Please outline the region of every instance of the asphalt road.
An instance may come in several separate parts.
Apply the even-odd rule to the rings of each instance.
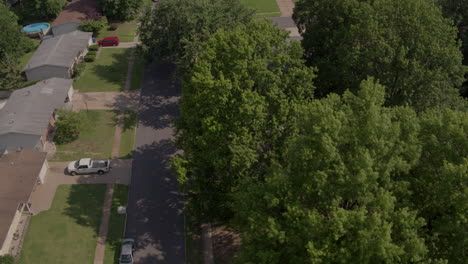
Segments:
[[[132,166],[132,175],[127,213],[126,236],[136,240],[136,249],[134,255],[136,264],[162,263],[181,264],[185,263],[185,246],[183,204],[183,196],[178,192],[176,178],[167,166],[171,156],[177,152],[172,143],[173,135],[172,119],[178,115],[178,105],[181,91],[179,82],[175,78],[175,65],[167,64],[152,64],[145,69],[138,118],[138,125],[136,133],[135,146],[136,150]]]

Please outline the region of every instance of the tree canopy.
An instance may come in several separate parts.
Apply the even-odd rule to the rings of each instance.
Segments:
[[[210,35],[220,29],[232,29],[238,25],[247,23],[253,17],[253,11],[247,8],[237,0],[160,0],[158,4],[152,11],[148,11],[142,18],[141,22],[140,35],[144,51],[151,57],[180,61],[184,60],[191,64],[199,48],[202,41],[209,39]]]
[[[302,57],[303,52],[298,42],[289,42],[287,33],[266,22],[252,22],[246,25],[241,25],[231,31],[220,30],[201,46],[200,52],[194,65],[184,76],[181,108],[181,116],[176,124],[178,147],[184,150],[184,154],[176,159],[173,164],[178,173],[178,178],[188,192],[194,194],[192,201],[202,211],[210,212],[214,216],[229,217],[231,211],[229,207],[230,195],[237,190],[240,179],[247,177],[261,177],[272,161],[281,159],[284,139],[295,132],[294,125],[296,108],[312,98],[314,88],[312,81],[315,75],[313,69],[305,66]]]
[[[3,1],[0,1],[0,61],[7,57],[11,59],[17,59],[27,52],[31,49],[32,45],[31,41],[26,37],[25,37],[21,31],[21,27],[17,24],[17,16],[7,7]]]
[[[125,20],[129,20],[135,17],[135,16],[142,6],[143,4],[143,0],[98,0],[98,6],[109,19]]]
[[[467,239],[468,170],[467,155],[468,117],[467,113],[446,109],[433,109],[419,116],[409,107],[384,107],[384,88],[370,79],[362,83],[357,96],[347,91],[341,98],[333,94],[323,99],[313,101],[299,112],[298,133],[288,141],[287,160],[284,164],[273,164],[269,169],[264,181],[248,179],[242,183],[233,202],[236,212],[235,218],[242,235],[242,245],[238,263],[448,263],[464,263],[467,257],[465,250]]]
[[[454,25],[459,26],[468,26],[468,1],[464,0],[436,0],[436,3],[441,6],[444,16],[452,19],[454,23]]]
[[[317,80],[317,94],[321,97],[333,92],[341,94],[347,89],[357,91],[360,81],[371,75],[387,88],[386,105],[410,105],[419,111],[433,106],[442,105],[456,107],[459,101],[459,88],[463,82],[466,69],[462,64],[462,57],[460,51],[460,44],[456,39],[457,30],[448,19],[443,18],[440,9],[431,1],[409,0],[338,0],[334,1],[322,0],[298,0],[293,17],[303,36],[303,45],[308,63],[319,68]]]

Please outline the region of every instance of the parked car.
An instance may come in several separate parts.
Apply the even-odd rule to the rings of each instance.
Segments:
[[[110,169],[110,160],[106,159],[100,160],[96,160],[88,158],[82,158],[82,159],[75,161],[70,162],[67,168],[68,173],[72,175],[81,174],[90,174],[97,173],[101,175],[109,171]]]
[[[134,239],[128,238],[127,238],[122,241],[121,254],[120,253],[119,263],[121,264],[133,264],[133,257],[134,243]]]
[[[98,41],[98,45],[101,46],[118,46],[120,42],[119,41],[118,37],[107,37],[103,39]]]

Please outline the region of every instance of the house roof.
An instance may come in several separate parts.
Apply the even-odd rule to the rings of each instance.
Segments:
[[[59,25],[60,24],[70,22],[81,22],[90,20],[89,14],[96,13],[98,12],[97,5],[97,0],[75,0],[68,3],[63,9],[54,21],[53,26]]]
[[[0,139],[4,134],[13,133],[35,135],[43,135],[48,126],[49,121],[55,110],[65,107],[65,101],[72,86],[72,79],[51,78],[44,81],[40,81],[34,85],[14,91],[11,95],[3,109],[0,110]]]
[[[85,32],[77,30],[72,32],[64,34],[51,38],[43,40],[42,42],[24,69],[26,71],[42,66],[47,65],[62,67],[71,67],[79,53],[86,49],[88,46],[89,41],[92,36],[92,32]]]
[[[8,133],[0,136],[0,157],[5,151],[5,150],[9,152],[13,151],[17,151],[19,149],[38,149],[42,147],[40,141],[41,135],[32,135],[17,133]]]
[[[0,247],[1,247],[6,237],[14,216],[18,207],[19,203],[25,203],[29,202],[30,195],[37,181],[41,169],[46,158],[47,153],[33,150],[25,150],[18,152],[11,152],[0,157],[0,242]]]

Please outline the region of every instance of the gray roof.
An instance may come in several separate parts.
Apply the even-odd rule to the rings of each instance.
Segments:
[[[42,42],[24,69],[24,71],[46,65],[50,65],[64,67],[71,67],[79,53],[86,49],[88,46],[89,41],[92,36],[92,32],[77,31],[72,32],[44,40]]]
[[[40,141],[41,135],[32,135],[17,133],[8,133],[0,136],[0,157],[5,151],[12,152],[16,151],[20,149],[41,149],[42,146]]]
[[[65,101],[72,86],[72,79],[51,78],[44,81],[41,81],[34,85],[14,91],[11,95],[3,109],[0,110],[0,139],[4,134],[13,133],[35,135],[43,135],[48,126],[49,121],[55,110],[65,107]]]

